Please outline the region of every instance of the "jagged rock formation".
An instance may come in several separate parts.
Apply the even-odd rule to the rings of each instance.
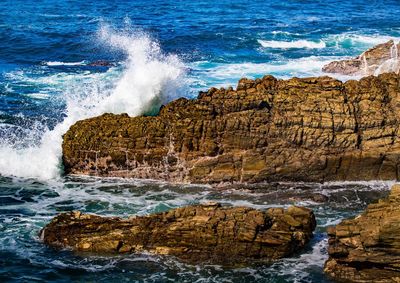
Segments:
[[[158,254],[173,255],[185,261],[194,263],[207,262],[227,265],[259,262],[268,263],[276,259],[287,256],[304,247],[311,237],[316,225],[314,214],[310,209],[292,206],[285,210],[281,208],[272,208],[265,212],[245,207],[222,207],[216,203],[205,204],[174,209],[167,212],[125,219],[98,216],[77,212],[63,213],[54,218],[41,232],[41,237],[46,244],[58,248],[68,247],[75,251],[82,251],[98,253],[135,253],[145,251]]]
[[[305,181],[399,179],[400,151],[399,127],[400,123],[400,76],[392,73],[382,75],[344,83],[329,77],[278,80],[270,75],[258,80],[240,79],[237,89],[214,89],[200,93],[198,99],[190,100],[182,98],[171,102],[161,109],[159,115],[154,117],[136,117],[108,114],[78,122],[64,135],[63,150],[63,160],[66,173],[158,179],[177,182],[205,183],[278,181],[282,180]]]
[[[388,72],[394,72],[399,73],[400,67],[400,60],[399,55],[400,43],[396,44],[392,39],[386,43],[380,44],[364,52],[355,58],[346,60],[334,61],[324,66],[322,70],[328,73],[337,73],[345,75],[357,75],[361,76],[376,75]]]
[[[325,265],[325,272],[336,281],[345,282],[400,282],[400,185],[393,186],[389,197],[374,204],[370,204],[365,212],[353,219],[342,221],[338,226],[328,229],[329,241],[329,258]]]

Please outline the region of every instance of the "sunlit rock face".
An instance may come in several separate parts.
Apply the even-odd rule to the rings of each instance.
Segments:
[[[100,254],[133,253],[148,252],[158,254],[175,256],[180,259],[192,263],[204,262],[231,265],[261,262],[268,263],[280,258],[288,256],[304,247],[311,237],[316,225],[314,214],[311,210],[303,207],[292,206],[287,209],[279,208],[272,208],[266,211],[262,211],[245,207],[223,207],[216,203],[208,203],[203,205],[189,206],[175,209],[162,213],[124,219],[113,217],[104,217],[77,212],[63,213],[54,218],[41,232],[41,237],[46,244],[58,248],[69,248],[75,251],[96,253]]]
[[[364,52],[355,58],[346,60],[334,61],[324,66],[322,70],[328,73],[337,73],[345,75],[355,75],[359,76],[378,75],[383,73],[392,72],[399,73],[400,67],[399,53],[400,47],[400,43],[395,43],[392,39],[386,43],[380,44]]]
[[[240,79],[237,89],[211,89],[200,94],[196,100],[178,99],[162,107],[158,116],[146,117],[133,117],[109,114],[77,122],[64,136],[63,149],[63,160],[66,173],[90,175],[147,178],[177,182],[210,183],[232,182],[253,183],[268,180],[312,181],[398,179],[400,159],[400,77],[392,72],[376,77],[372,76],[356,81],[341,82],[329,77],[280,80],[270,76],[255,80]]]
[[[353,219],[345,220],[335,227],[331,227],[328,231],[329,239],[329,258],[325,265],[325,272],[337,281],[354,282],[399,282],[400,278],[400,265],[399,267],[400,253],[400,185],[394,185],[388,198],[380,200],[378,203],[370,204],[364,213]]]

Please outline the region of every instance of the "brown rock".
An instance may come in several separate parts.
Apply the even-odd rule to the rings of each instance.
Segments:
[[[380,44],[364,52],[355,58],[346,60],[334,61],[326,65],[322,69],[323,71],[329,73],[337,73],[345,75],[357,75],[364,76],[381,74],[387,72],[399,72],[400,68],[399,54],[400,44],[396,44],[392,39],[386,43]]]
[[[63,160],[66,173],[93,175],[159,179],[176,182],[211,183],[229,182],[254,183],[262,181],[316,181],[398,179],[400,160],[400,76],[391,73],[344,83],[329,77],[278,80],[270,76],[255,80],[241,79],[238,91],[212,89],[199,95],[199,99],[189,100],[183,98],[173,101],[162,108],[158,116],[133,118],[126,115],[105,114],[101,116],[77,122],[64,136],[63,149]]]
[[[335,227],[331,227],[328,231],[329,239],[329,247],[328,252],[330,257],[326,263],[324,271],[330,276],[337,281],[344,282],[400,282],[400,189],[400,185],[396,185],[392,187],[391,195],[386,199],[378,201],[378,203],[369,205],[365,212],[353,219],[343,221]]]
[[[202,205],[190,206],[171,210],[167,212],[124,219],[113,217],[103,217],[77,212],[63,213],[54,218],[41,232],[41,237],[46,244],[58,248],[70,248],[75,251],[80,251],[96,253],[136,253],[145,251],[157,254],[172,255],[184,261],[195,263],[200,262],[207,262],[227,265],[259,262],[268,263],[280,258],[288,256],[294,252],[300,250],[310,239],[316,224],[313,212],[306,208],[298,207],[271,209],[265,212],[245,207],[222,207],[215,202]]]

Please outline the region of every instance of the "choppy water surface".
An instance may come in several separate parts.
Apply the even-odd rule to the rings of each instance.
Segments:
[[[172,185],[147,181],[123,180],[119,179],[67,178],[62,181],[40,182],[36,180],[1,178],[0,183],[0,282],[32,282],[44,280],[62,282],[116,282],[127,281],[162,282],[176,281],[181,282],[330,282],[323,275],[323,265],[327,257],[327,237],[325,232],[327,226],[336,224],[343,218],[354,216],[365,208],[367,203],[387,195],[390,183],[372,182],[368,183],[292,184],[265,184],[252,188],[243,188],[218,190],[205,186],[183,185]],[[263,209],[273,206],[303,205],[312,208],[316,214],[318,225],[313,239],[304,251],[291,258],[281,260],[271,266],[252,266],[236,269],[225,269],[219,266],[183,264],[173,258],[148,255],[111,256],[107,257],[88,256],[82,257],[67,251],[58,252],[44,246],[38,239],[38,232],[55,215],[60,212],[75,210],[103,215],[115,215],[126,217],[133,214],[140,215],[162,211],[181,206],[200,203],[207,201],[217,201],[225,205],[246,206]],[[316,195],[325,197],[326,201],[322,203],[314,202]]]
[[[53,179],[60,176],[61,136],[77,120],[99,115],[106,112],[127,113],[133,116],[145,113],[156,113],[160,106],[177,97],[195,97],[198,91],[213,86],[235,85],[242,76],[253,78],[269,74],[282,78],[322,75],[321,67],[329,61],[357,55],[366,49],[390,39],[398,41],[400,37],[400,2],[387,0],[361,1],[226,1],[172,1],[166,0],[144,1],[64,1],[58,0],[26,1],[4,0],[0,4],[0,175],[45,179]],[[92,64],[100,60],[109,63],[105,65]]]
[[[337,223],[343,218],[356,215],[371,201],[387,194],[387,183],[337,184],[262,184],[255,189],[217,190],[199,186],[174,186],[165,184],[113,179],[108,180],[67,178],[63,176],[60,162],[62,136],[75,121],[108,112],[134,115],[155,114],[161,105],[179,96],[192,98],[207,87],[235,85],[242,76],[253,78],[269,74],[282,78],[321,75],[321,67],[332,60],[358,55],[367,48],[391,39],[400,40],[400,2],[392,0],[355,1],[258,1],[175,1],[164,0],[144,1],[71,1],[51,0],[33,1],[0,0],[0,282],[70,281],[91,282],[136,281],[157,282],[175,281],[190,282],[292,282],[324,282],[322,266],[326,256],[326,226]],[[146,214],[208,200],[217,200],[228,205],[245,205],[263,209],[272,206],[296,203],[313,208],[318,218],[318,226],[315,237],[304,253],[281,261],[270,267],[261,266],[230,270],[214,266],[186,266],[172,259],[143,255],[106,258],[96,257],[79,257],[67,252],[56,252],[43,246],[36,237],[39,231],[56,213],[77,209],[102,215],[117,215]],[[330,199],[321,204],[310,201],[309,195],[324,194]],[[100,60],[109,62],[105,64],[95,64]]]

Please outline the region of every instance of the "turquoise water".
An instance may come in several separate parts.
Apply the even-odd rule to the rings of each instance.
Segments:
[[[109,112],[136,115],[151,113],[161,105],[177,97],[195,97],[198,91],[213,86],[234,86],[242,76],[253,78],[269,74],[282,78],[322,75],[321,67],[332,60],[355,56],[368,48],[391,39],[400,40],[400,3],[396,1],[206,1],[43,1],[0,1],[0,281],[56,281],[61,282],[126,281],[133,280],[151,282],[182,281],[189,282],[292,282],[320,282],[328,280],[322,274],[323,263],[326,258],[326,226],[358,213],[369,202],[387,193],[388,183],[379,183],[307,185],[301,184],[282,185],[266,184],[257,190],[217,191],[207,187],[171,185],[133,180],[72,178],[63,176],[60,160],[62,136],[75,121]],[[74,209],[105,215],[128,215],[164,211],[170,208],[198,202],[210,199],[233,205],[247,205],[259,208],[294,203],[303,204],[315,208],[319,224],[315,237],[306,252],[268,267],[262,266],[230,271],[214,266],[187,266],[173,259],[142,255],[106,258],[92,257],[78,257],[66,251],[58,253],[44,247],[37,238],[38,231],[57,213]],[[311,202],[304,196],[321,192],[331,197],[327,203],[319,204]],[[352,77],[337,77],[346,81]]]

